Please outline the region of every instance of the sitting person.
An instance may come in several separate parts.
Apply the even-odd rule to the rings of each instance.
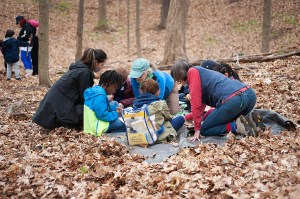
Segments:
[[[144,104],[148,104],[148,110],[150,115],[155,115],[155,122],[159,130],[158,131],[159,137],[158,135],[158,140],[161,141],[165,140],[170,141],[174,139],[177,135],[177,131],[184,125],[185,120],[183,116],[179,116],[172,119],[172,115],[170,114],[170,110],[164,100],[162,100],[158,97],[160,93],[159,86],[157,82],[152,79],[146,79],[141,86],[141,93],[136,99],[133,103],[133,108],[141,108]]]
[[[178,89],[174,82],[173,78],[168,73],[157,70],[148,60],[142,58],[138,58],[140,59],[135,60],[132,65],[130,74],[129,75],[131,79],[131,82],[134,94],[136,98],[140,95],[140,88],[143,82],[147,79],[152,79],[156,81],[158,83],[159,87],[160,93],[158,97],[162,100],[166,100],[168,106],[171,112],[171,114],[177,114],[179,111],[179,104]]]
[[[129,73],[126,68],[122,67],[119,67],[114,70],[123,76],[123,85],[115,92],[114,97],[113,99],[119,103],[121,103],[124,108],[131,106],[132,106],[132,104],[135,99],[134,95],[130,81],[128,77]]]
[[[94,85],[94,79],[94,72],[99,72],[105,63],[107,58],[107,56],[105,52],[99,49],[88,48],[84,52],[82,57],[76,62],[70,65],[69,70],[61,77],[57,81],[50,89],[46,95],[45,95],[32,119],[35,123],[43,127],[43,128],[51,130],[55,128],[63,126],[64,127],[81,129],[83,124],[83,109],[84,99],[83,94],[86,89]]]
[[[192,110],[192,113],[185,116],[185,120],[194,120],[194,126],[195,134],[191,141],[200,140],[201,136],[209,136],[222,135],[232,131],[233,133],[237,133],[245,135],[257,135],[255,128],[251,124],[249,120],[244,116],[250,113],[256,104],[256,95],[253,89],[246,84],[239,81],[233,80],[217,72],[205,69],[205,68],[197,66],[194,67],[185,60],[178,60],[172,67],[171,73],[175,81],[177,81],[184,85],[188,84],[190,90]],[[203,122],[203,115],[206,105],[213,107],[216,109],[210,113]]]
[[[187,85],[181,85],[181,90],[180,88],[178,92],[179,92],[178,96],[179,94],[179,101],[182,102],[186,103],[187,107],[184,109],[187,110],[190,112],[191,112],[191,108],[190,101],[191,98],[189,93],[189,89]]]
[[[84,107],[84,129],[83,129],[85,133],[92,134],[97,136],[101,136],[104,132],[125,132],[126,128],[125,124],[120,120],[118,118],[118,110],[117,112],[118,104],[116,101],[109,102],[107,95],[113,95],[117,89],[121,87],[123,82],[123,79],[122,75],[113,70],[106,71],[100,76],[99,85],[86,89],[84,93],[84,100],[85,98]]]

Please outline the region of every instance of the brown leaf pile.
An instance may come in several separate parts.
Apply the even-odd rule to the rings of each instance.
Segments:
[[[158,164],[146,164],[143,157],[129,154],[129,150],[112,139],[107,137],[96,138],[74,130],[59,128],[49,132],[42,129],[31,122],[30,118],[48,89],[38,86],[38,78],[6,81],[5,75],[0,74],[1,95],[0,104],[0,198],[7,198],[172,198],[299,198],[300,190],[300,141],[299,130],[284,132],[277,136],[271,135],[268,129],[257,138],[253,137],[237,140],[231,134],[224,148],[213,144],[205,144],[194,148],[181,150],[178,155],[169,158]],[[261,1],[210,1],[191,1],[192,5],[189,14],[189,23],[187,35],[187,49],[190,59],[229,57],[232,53],[224,41],[237,53],[254,54],[259,52],[259,28],[254,24],[248,23],[252,18],[258,20],[261,16]],[[298,55],[290,58],[261,63],[241,64],[252,70],[239,70],[242,80],[251,85],[257,92],[257,107],[276,111],[299,125],[300,121],[300,59]],[[104,48],[110,59],[108,65],[131,65],[127,62],[135,59],[134,42],[132,42],[130,55],[126,55],[126,18],[118,14],[126,12],[125,1],[108,1],[108,16],[111,20],[110,24],[111,30],[106,33],[94,31],[97,16],[96,1],[86,1],[84,46]],[[74,59],[75,51],[76,1],[56,1],[56,6],[60,2],[69,2],[74,6],[65,12],[58,11],[55,6],[51,7],[50,30],[50,69],[51,81],[55,81]],[[159,22],[160,6],[153,1],[142,1],[142,20],[147,18],[147,23],[142,23],[142,40],[144,56],[154,61],[162,61],[163,49],[164,31],[158,31],[155,27]],[[292,40],[299,37],[299,28],[282,20],[293,20],[287,17],[298,11],[296,0],[283,1],[274,1],[274,28],[278,33],[271,43],[272,49],[277,50],[287,47],[299,46],[299,40]],[[37,18],[37,3],[30,1],[3,0],[0,5],[4,8],[1,14],[1,32],[10,27],[15,27],[14,17],[22,12]],[[132,18],[131,41],[135,41],[133,34],[134,18]],[[25,74],[22,65],[21,74]],[[121,2],[120,10],[117,2]],[[130,17],[134,17],[133,9]],[[247,25],[240,23],[247,21]],[[130,6],[134,6],[133,0]]]

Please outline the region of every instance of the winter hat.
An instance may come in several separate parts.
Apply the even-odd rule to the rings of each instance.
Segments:
[[[137,59],[133,62],[129,76],[129,77],[134,78],[138,78],[142,76],[143,72],[144,72],[148,69],[150,68],[150,64],[149,61],[143,58],[139,58]]]
[[[23,17],[25,16],[18,15],[16,18],[16,24],[19,24],[20,21],[26,18]]]

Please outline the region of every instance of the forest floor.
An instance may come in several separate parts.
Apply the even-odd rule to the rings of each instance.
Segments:
[[[171,157],[158,164],[150,164],[143,162],[144,158],[137,155],[131,155],[126,147],[107,137],[96,138],[74,130],[60,128],[47,132],[31,122],[31,118],[48,88],[38,86],[38,77],[32,77],[27,79],[6,81],[6,77],[0,73],[1,94],[0,99],[0,194],[1,198],[110,198],[244,198],[298,198],[300,194],[300,77],[300,56],[293,56],[288,58],[275,60],[271,62],[241,64],[241,66],[253,68],[251,71],[244,69],[238,71],[242,80],[252,86],[257,93],[257,108],[271,109],[293,121],[298,126],[296,130],[283,132],[279,135],[271,135],[269,129],[256,138],[252,137],[236,140],[231,137],[224,147],[213,144],[204,144],[196,147],[181,150],[179,154]],[[187,37],[187,53],[190,60],[228,58],[235,54],[258,54],[260,50],[260,32],[262,13],[261,1],[233,0],[211,1],[207,0],[201,1],[191,0],[188,22]],[[126,22],[126,1],[108,1],[109,32],[100,32],[95,29],[97,18],[97,0],[92,0],[85,3],[84,47],[103,48],[109,56],[107,67],[122,65],[128,67],[135,58],[134,16],[135,4],[131,0],[131,22],[130,53],[127,55]],[[55,1],[51,8],[50,19],[50,40],[49,44],[50,54],[50,79],[54,83],[74,60],[76,48],[77,1]],[[282,1],[274,1],[272,20],[273,25],[271,47],[272,51],[277,51],[300,47],[300,28],[299,3],[295,0]],[[165,30],[158,30],[160,6],[155,0],[143,0],[141,15],[143,56],[156,63],[162,62],[163,54]],[[0,6],[3,10],[0,15],[0,31],[3,36],[7,28],[12,28],[18,33],[14,18],[20,13],[33,18],[38,18],[38,4],[33,0],[2,0]],[[10,116],[10,113],[25,113],[18,116]]]

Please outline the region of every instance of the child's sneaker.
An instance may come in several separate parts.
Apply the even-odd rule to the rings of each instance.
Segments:
[[[236,121],[237,131],[237,133],[239,133],[244,136],[257,136],[258,134],[258,133],[251,124],[250,120],[249,119],[249,118],[244,117],[246,116],[241,115],[241,117],[240,115]]]
[[[10,81],[11,79],[12,78],[7,78],[7,81]]]
[[[22,78],[17,78],[15,79],[20,81],[21,79]]]

